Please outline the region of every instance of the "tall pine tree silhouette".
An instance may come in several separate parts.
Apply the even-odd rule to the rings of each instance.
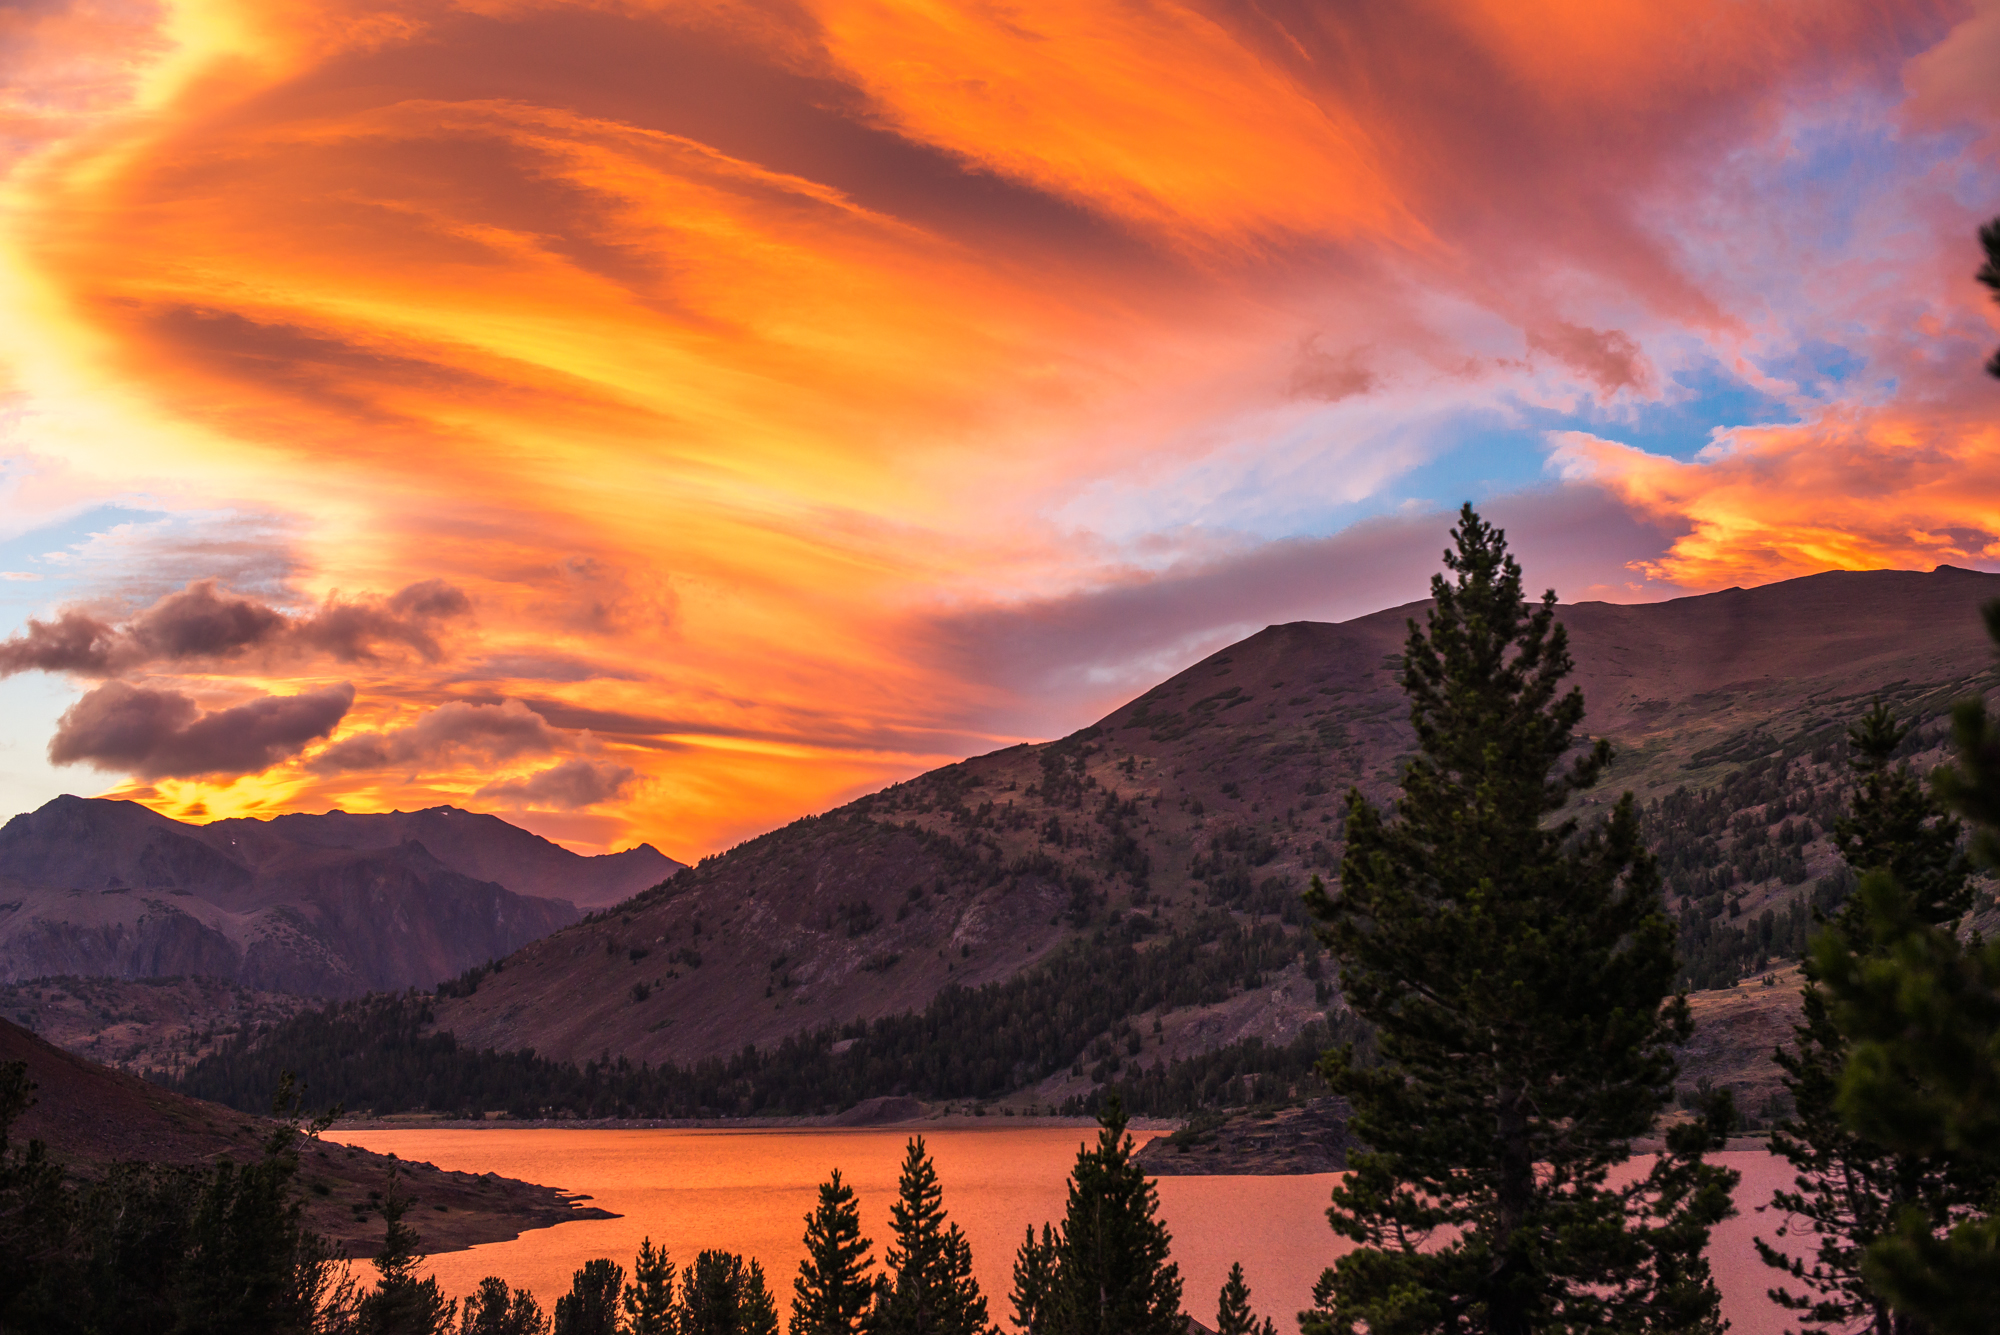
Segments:
[[[938,1176],[920,1135],[910,1138],[900,1176],[898,1199],[891,1208],[891,1225],[896,1239],[884,1252],[889,1273],[880,1281],[880,1294],[870,1327],[878,1335],[979,1335],[988,1328],[987,1304],[973,1275],[971,1249],[958,1225],[947,1223]]]
[[[619,1335],[677,1335],[675,1282],[676,1268],[663,1248],[655,1248],[648,1234],[634,1260],[632,1280],[621,1297],[624,1315]]]
[[[1057,1328],[1055,1297],[1058,1257],[1056,1238],[1052,1227],[1044,1222],[1039,1240],[1032,1225],[1027,1228],[1023,1244],[1017,1253],[1012,1272],[1013,1283],[1010,1298],[1014,1311],[1013,1322],[1022,1335],[1053,1335]]]
[[[795,1281],[789,1335],[854,1335],[861,1330],[875,1291],[869,1275],[871,1241],[861,1235],[858,1202],[837,1168],[820,1187],[817,1206],[806,1218],[805,1244],[807,1252]]]
[[[1946,1189],[1956,1196],[1979,1197],[1979,1183],[2000,1181],[2000,940],[1961,937],[1927,918],[1890,869],[1879,867],[1862,877],[1856,911],[1822,930],[1813,941],[1812,960],[1835,1025],[1849,1047],[1834,1103],[1847,1130],[1894,1153],[1943,1163]],[[1940,1335],[1971,1335],[1992,1330],[2000,1299],[2000,1196],[1988,1191],[1975,1208],[1959,1208],[1943,1230],[1931,1199],[1906,1203],[1889,1231],[1869,1242],[1859,1261],[1862,1277],[1897,1315]],[[2000,870],[2000,724],[1976,697],[1954,707],[1955,762],[1934,776],[1943,803],[1971,824],[1974,861],[1989,871]],[[2000,601],[1984,608],[1987,630],[2000,647]]]
[[[1860,1326],[1878,1335],[1899,1335],[1919,1329],[1909,1318],[1898,1318],[1861,1272],[1867,1244],[1895,1229],[1907,1206],[1922,1204],[1936,1232],[1984,1198],[1989,1185],[1984,1175],[1937,1155],[1896,1153],[1846,1129],[1835,1102],[1849,1047],[1834,1020],[1813,959],[1807,958],[1803,1016],[1792,1049],[1777,1054],[1795,1110],[1771,1132],[1771,1150],[1791,1163],[1796,1189],[1774,1192],[1772,1203],[1786,1220],[1779,1236],[1802,1235],[1813,1240],[1810,1257],[1792,1256],[1758,1237],[1756,1245],[1765,1263],[1786,1273],[1796,1286],[1772,1290],[1779,1304],[1798,1314],[1803,1328],[1847,1331]],[[1855,784],[1849,812],[1835,824],[1834,844],[1857,874],[1884,871],[1895,881],[1907,911],[1928,925],[1948,924],[1964,913],[1970,894],[1970,864],[1960,848],[1961,828],[1907,765],[1892,764],[1907,732],[1879,702],[1848,733]],[[1855,897],[1834,919],[1849,940],[1870,940],[1867,898]]]
[[[356,1324],[367,1335],[444,1335],[456,1314],[456,1302],[445,1298],[435,1278],[418,1279],[417,1273],[424,1259],[417,1230],[402,1222],[411,1204],[393,1170],[379,1207],[386,1224],[384,1245],[372,1262],[378,1273],[377,1287],[359,1301]]]
[[[1582,694],[1560,689],[1572,665],[1552,592],[1531,607],[1503,535],[1465,506],[1424,629],[1411,622],[1401,670],[1418,744],[1390,819],[1352,791],[1340,888],[1330,895],[1316,878],[1309,896],[1353,1009],[1377,1029],[1380,1064],[1365,1066],[1351,1044],[1328,1054],[1321,1071],[1354,1108],[1354,1133],[1367,1147],[1333,1195],[1332,1226],[1355,1243],[1317,1290],[1326,1305],[1304,1316],[1308,1332],[1452,1331],[1519,1335],[1551,1329],[1682,1332],[1719,1331],[1718,1296],[1701,1253],[1711,1224],[1728,1215],[1733,1174],[1700,1161],[1727,1114],[1675,1131],[1650,1172],[1619,1186],[1608,1181],[1666,1106],[1677,1070],[1670,1049],[1692,1032],[1685,999],[1669,994],[1676,971],[1673,935],[1629,793],[1588,829],[1560,814],[1612,759],[1608,743],[1579,747]]]
[[[1250,1301],[1250,1291],[1240,1262],[1235,1262],[1232,1267],[1218,1295],[1217,1335],[1276,1335],[1275,1325],[1267,1317],[1260,1325],[1252,1312]]]
[[[1182,1285],[1178,1268],[1170,1259],[1170,1237],[1158,1214],[1157,1190],[1133,1158],[1134,1145],[1120,1100],[1114,1091],[1101,1111],[1098,1144],[1081,1148],[1069,1182],[1067,1212],[1056,1247],[1052,1329],[1059,1335],[1184,1335],[1187,1321],[1181,1310]]]

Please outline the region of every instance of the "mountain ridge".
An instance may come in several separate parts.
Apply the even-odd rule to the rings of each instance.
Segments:
[[[496,818],[445,807],[414,813],[291,815],[265,820],[239,818],[197,825],[175,821],[137,803],[65,795],[0,826],[0,983],[47,975],[208,976],[266,990],[332,997],[435,983],[576,921],[580,911],[574,900],[518,891],[498,877],[532,889],[563,888],[588,905],[623,898],[680,867],[648,846],[588,859]]]
[[[580,1061],[606,1054],[662,1063],[715,1057],[821,1026],[915,1011],[948,987],[1000,982],[1034,966],[1064,941],[1114,914],[1140,915],[1163,928],[1218,906],[1246,919],[1292,918],[1306,879],[1337,869],[1346,789],[1386,803],[1414,742],[1397,673],[1408,621],[1428,605],[1420,601],[1342,622],[1276,624],[1204,658],[1065,738],[974,756],[745,842],[620,905],[528,946],[437,1004],[436,1026],[466,1043]],[[1728,937],[1702,968],[1746,968],[1804,932],[1811,906],[1843,870],[1825,835],[1843,780],[1845,726],[1877,696],[1927,727],[1914,740],[1933,746],[1949,702],[2000,683],[1977,609],[2000,594],[2000,576],[1946,567],[1934,572],[1837,572],[1649,604],[1562,605],[1590,734],[1610,736],[1621,754],[1586,808],[1634,789],[1674,859],[1667,896],[1685,929]],[[1679,791],[1723,796],[1690,817]]]

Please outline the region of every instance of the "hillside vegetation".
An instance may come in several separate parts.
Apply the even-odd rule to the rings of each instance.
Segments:
[[[431,1000],[394,1003],[412,1044],[448,1034],[454,1052],[533,1053],[554,1072],[531,1087],[572,1089],[546,1106],[792,1111],[898,1091],[950,1099],[1024,1090],[1081,1102],[1114,1078],[1140,1106],[1168,1107],[1201,1083],[1168,1072],[1200,1051],[1145,1048],[1155,1020],[1168,1035],[1206,1007],[1257,1007],[1267,983],[1318,967],[1297,904],[1309,876],[1338,866],[1345,790],[1387,803],[1412,742],[1396,671],[1405,622],[1421,604],[1342,623],[1274,626],[1198,663],[1066,739],[974,757],[752,840],[445,987]],[[1827,834],[1845,793],[1845,726],[1876,696],[1920,725],[1908,744],[1920,757],[1942,742],[1938,721],[1954,698],[1991,691],[1997,681],[1976,608],[2000,593],[2000,577],[1944,568],[1934,573],[1838,573],[1650,605],[1581,604],[1564,608],[1592,732],[1615,741],[1621,756],[1589,803],[1636,791],[1679,926],[1686,982],[1722,987],[1797,955],[1813,907],[1837,903],[1849,884]],[[523,1089],[465,1075],[462,1089],[355,1083],[353,1106],[516,1107]],[[1278,1056],[1344,1019],[1282,1003],[1271,985],[1270,1022],[1253,1036],[1278,1088],[1305,1067]],[[236,1098],[231,1064],[260,1059],[253,1041],[195,1068],[190,1087]],[[1111,978],[1080,1004],[1064,980],[1079,970],[1186,979],[1180,991],[1151,991]],[[1217,1062],[1241,1064],[1250,1034],[1216,1033]],[[266,1040],[271,1052],[295,1051],[303,1031],[286,1027]],[[1315,1001],[1338,1008],[1337,993],[1320,978]],[[1237,942],[1259,943],[1251,964],[1236,961]]]

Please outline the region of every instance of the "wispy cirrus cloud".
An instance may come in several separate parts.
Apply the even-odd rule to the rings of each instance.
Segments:
[[[246,752],[234,785],[126,759],[163,810],[506,801],[593,841],[649,837],[685,857],[966,750],[1066,730],[1231,629],[1420,594],[1444,513],[1468,494],[1489,502],[1575,595],[1638,597],[1843,563],[1992,561],[1990,507],[1948,477],[1993,473],[1996,447],[1956,358],[1995,329],[1967,280],[1970,227],[1997,194],[1992,2],[1855,6],[1704,0],[1593,10],[1555,3],[1332,6],[1289,0],[991,6],[836,0],[775,6],[185,0],[166,11],[46,2],[0,20],[15,61],[0,247],[0,430],[51,495],[218,519],[165,560],[136,523],[98,542],[0,646],[0,665],[106,690],[73,735],[179,735],[215,713],[351,682],[356,695],[324,737]],[[154,752],[92,741],[91,762]]]

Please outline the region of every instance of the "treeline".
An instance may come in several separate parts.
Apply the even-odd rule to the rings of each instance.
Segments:
[[[778,1303],[758,1261],[719,1249],[702,1250],[683,1272],[646,1238],[628,1273],[608,1257],[587,1261],[546,1313],[536,1295],[491,1275],[462,1300],[447,1297],[436,1277],[422,1277],[421,1237],[406,1220],[410,1205],[393,1178],[379,1205],[387,1228],[367,1287],[329,1241],[304,1225],[298,1148],[328,1124],[280,1120],[255,1164],[184,1168],[141,1163],[119,1165],[97,1182],[80,1180],[49,1158],[43,1144],[10,1145],[10,1129],[33,1100],[24,1062],[0,1065],[0,1331],[37,1335],[86,1335],[102,1331],[200,1332],[204,1335],[781,1335]],[[921,1136],[910,1138],[890,1216],[893,1238],[878,1269],[853,1190],[834,1169],[805,1220],[805,1257],[792,1284],[788,1335],[999,1335],[974,1273],[971,1246],[943,1208],[943,1190]],[[1014,1266],[1013,1323],[1025,1335],[1079,1335],[1114,1329],[1132,1335],[1183,1335],[1182,1286],[1152,1186],[1134,1160],[1123,1112],[1114,1099],[1105,1110],[1098,1144],[1081,1148],[1068,1184],[1068,1217],[1028,1233]],[[1238,1266],[1218,1297],[1223,1335],[1258,1335]],[[279,1101],[297,1112],[288,1082]]]
[[[212,1332],[216,1335],[303,1335],[375,1328],[322,1324],[330,1309],[377,1318],[384,1308],[357,1295],[334,1246],[304,1226],[297,1185],[299,1127],[288,1120],[273,1128],[258,1162],[242,1167],[227,1161],[201,1168],[139,1163],[117,1164],[95,1181],[78,1181],[38,1143],[10,1145],[10,1128],[33,1101],[24,1061],[0,1064],[0,1331],[55,1335],[107,1331]]]
[[[935,1100],[994,1098],[1069,1069],[1125,1073],[1129,1108],[1145,1116],[1189,1112],[1261,1062],[1293,1084],[1311,1067],[1300,1042],[1281,1052],[1254,1041],[1189,1061],[1147,1065],[1131,1016],[1215,1003],[1252,988],[1301,957],[1317,964],[1317,944],[1276,922],[1241,923],[1212,911],[1184,928],[1164,932],[1145,914],[1131,914],[1067,945],[1036,969],[977,988],[947,987],[920,1012],[797,1034],[766,1050],[749,1045],[731,1057],[657,1066],[622,1058],[578,1064],[545,1059],[528,1050],[474,1049],[428,1027],[435,1021],[430,998],[416,993],[378,995],[309,1012],[231,1041],[169,1083],[180,1091],[246,1109],[258,1108],[286,1071],[296,1072],[318,1101],[381,1113],[411,1110],[475,1113],[503,1109],[515,1117],[682,1117],[820,1114],[891,1093]]]

